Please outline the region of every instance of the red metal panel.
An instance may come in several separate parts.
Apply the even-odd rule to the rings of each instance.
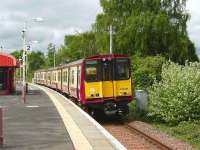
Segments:
[[[18,66],[16,58],[10,55],[4,53],[0,53],[0,67],[18,67]]]

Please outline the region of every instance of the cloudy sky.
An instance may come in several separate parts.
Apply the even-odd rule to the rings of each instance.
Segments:
[[[22,43],[21,32],[23,28],[24,22],[27,22],[28,29],[27,34],[29,41],[37,40],[39,43],[33,45],[33,49],[46,51],[48,43],[53,42],[58,47],[63,43],[63,39],[64,35],[69,34],[73,34],[78,32],[82,32],[90,29],[92,23],[94,23],[96,14],[102,11],[99,4],[99,0],[14,0],[1,0],[0,9],[0,46],[3,45],[5,51],[9,52],[15,49],[19,49],[22,47]],[[187,6],[188,11],[191,13],[191,19],[188,25],[188,29],[190,37],[195,43],[198,48],[200,48],[200,37],[199,39],[200,31],[200,9],[198,8],[200,5],[200,0],[189,0]],[[45,20],[42,22],[35,22],[31,19],[36,17],[41,17]]]

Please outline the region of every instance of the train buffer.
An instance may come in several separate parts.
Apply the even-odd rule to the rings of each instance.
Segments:
[[[13,150],[28,150],[26,149],[35,150],[93,150],[105,150],[124,149],[126,148],[122,145],[111,135],[93,119],[87,114],[72,102],[62,95],[48,88],[36,85],[29,85],[29,92],[27,96],[27,100],[25,105],[21,100],[21,96],[19,93],[17,94],[6,96],[0,96],[0,106],[3,107],[3,146],[0,147],[0,149]]]

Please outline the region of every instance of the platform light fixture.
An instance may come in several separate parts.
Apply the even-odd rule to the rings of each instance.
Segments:
[[[27,69],[26,71],[27,61],[27,45],[26,41],[27,43],[26,39],[27,25],[28,21],[25,21],[24,23],[24,27],[22,31],[23,46],[23,50],[22,63],[23,68],[22,79],[22,99],[25,104],[26,102],[26,92],[27,88],[26,77],[26,73]],[[32,18],[32,21],[37,22],[42,22],[43,20],[43,18],[39,17],[35,17],[37,18]]]

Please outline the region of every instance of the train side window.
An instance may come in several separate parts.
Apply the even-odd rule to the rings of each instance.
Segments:
[[[99,81],[99,77],[100,79],[99,74],[100,74],[99,71],[100,70],[99,67],[99,62],[97,60],[94,60],[90,61],[86,61],[85,64],[85,80],[88,82],[94,82]]]
[[[64,71],[63,74],[63,81],[66,82],[67,82],[67,71]]]

